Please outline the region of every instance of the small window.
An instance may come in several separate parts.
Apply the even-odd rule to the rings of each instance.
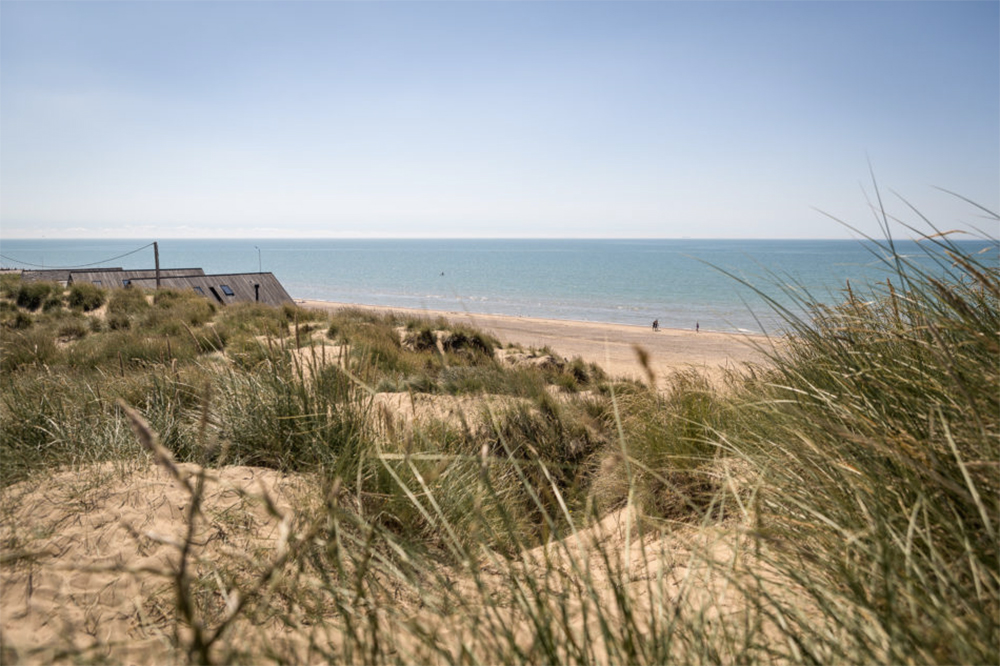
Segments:
[[[129,279],[123,279],[122,282],[124,287],[129,287],[131,284],[131,280]]]
[[[102,285],[102,281],[100,280],[94,280],[93,283],[94,284],[99,287],[103,286]]]
[[[200,286],[195,286],[193,287],[194,291],[203,296],[205,295],[203,290]]]
[[[235,295],[232,289],[227,285],[223,284],[224,285],[220,285],[220,287],[224,294],[228,296],[233,296]]]

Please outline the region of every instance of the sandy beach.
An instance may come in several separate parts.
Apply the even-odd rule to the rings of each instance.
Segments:
[[[495,336],[503,343],[515,343],[534,348],[547,347],[557,354],[569,358],[579,357],[599,365],[613,377],[645,378],[637,349],[644,349],[659,383],[672,372],[692,368],[699,369],[715,379],[721,377],[725,369],[747,363],[760,363],[766,360],[758,347],[769,345],[767,337],[761,336],[663,328],[655,333],[650,327],[603,323],[478,314],[456,311],[442,311],[350,304],[312,300],[296,300],[299,306],[333,311],[343,308],[353,308],[384,312],[396,312],[435,318],[440,316],[450,321],[472,325]]]

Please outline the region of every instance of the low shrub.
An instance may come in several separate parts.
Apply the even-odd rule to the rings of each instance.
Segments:
[[[585,362],[581,357],[574,357],[566,369],[566,373],[572,376],[579,385],[589,385],[604,382],[608,379],[604,370],[598,364]]]
[[[208,300],[191,290],[180,290],[168,288],[163,288],[154,292],[153,297],[153,305],[160,308],[164,308],[168,309],[174,307],[177,303],[186,302],[196,299],[204,301]]]
[[[32,326],[34,320],[31,315],[19,310],[4,318],[3,321],[3,325],[7,328],[15,330],[23,330]]]
[[[156,293],[154,297],[154,303],[157,312],[184,322],[190,326],[201,326],[212,320],[217,311],[215,304],[191,290],[183,291],[165,289]]]
[[[19,307],[32,311],[37,311],[53,294],[61,293],[61,287],[54,283],[46,282],[22,282],[19,286],[16,295],[16,302]]]
[[[492,358],[494,350],[502,346],[500,342],[494,337],[481,331],[461,325],[450,327],[449,333],[443,337],[442,344],[446,352],[450,352],[462,354],[481,355],[487,358]]]
[[[61,324],[58,329],[58,336],[60,339],[77,340],[83,338],[88,334],[89,330],[88,326],[85,322],[77,320],[73,320]]]
[[[131,321],[127,314],[115,313],[113,314],[109,314],[106,321],[109,329],[113,331],[118,331],[129,330],[131,327]]]
[[[600,448],[608,445],[608,438],[597,422],[588,425],[588,421],[578,418],[581,409],[575,405],[562,405],[544,393],[532,404],[520,400],[491,410],[490,417],[472,438],[489,454],[491,463],[506,480],[494,479],[494,483],[508,488],[511,512],[519,515],[530,527],[517,541],[522,545],[531,545],[549,536],[553,520],[565,528],[562,505],[579,508],[586,502],[589,470],[585,462]]]
[[[151,307],[143,290],[135,287],[127,287],[129,288],[114,289],[109,297],[107,310],[109,314],[124,315],[138,315],[147,312]]]
[[[93,284],[87,283],[74,283],[70,288],[67,300],[69,307],[82,310],[86,312],[94,310],[100,307],[105,303],[106,297],[105,291]]]
[[[255,336],[268,336],[276,338],[286,338],[289,334],[289,322],[286,318],[283,310],[275,307],[254,303],[236,303],[222,309],[215,318],[216,324],[219,328],[225,330],[231,335],[240,334]]]
[[[442,351],[453,356],[449,361],[458,362],[469,360],[475,362],[483,358],[492,358],[494,350],[501,346],[497,338],[463,325],[451,325],[446,322],[438,322],[432,323],[426,320],[411,320],[407,322],[403,342],[408,349],[420,352],[433,352]]]
[[[403,350],[397,333],[391,327],[361,323],[351,326],[347,334],[351,348],[351,356],[355,362],[364,365],[369,365],[379,372],[388,375],[408,375],[418,370],[423,364],[421,356]]]
[[[668,380],[669,386],[666,394],[640,384],[618,384],[613,387],[616,409],[605,409],[602,417],[606,428],[620,428],[620,439],[603,450],[597,460],[592,483],[593,498],[602,511],[620,507],[630,499],[645,517],[660,519],[695,521],[704,518],[704,512],[714,507],[719,485],[708,473],[716,461],[719,449],[713,431],[728,423],[723,414],[727,404],[703,376],[694,371],[673,374]]]
[[[409,327],[404,336],[404,344],[413,351],[424,352],[434,352],[437,348],[437,337],[434,330],[431,326],[424,325],[417,327]]]
[[[53,313],[61,311],[63,308],[63,301],[61,295],[53,294],[46,299],[41,308],[44,313]]]

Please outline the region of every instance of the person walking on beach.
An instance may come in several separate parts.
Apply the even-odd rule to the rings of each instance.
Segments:
[[[654,332],[659,330],[659,324],[658,319],[655,319],[652,324],[652,329]]]
[[[699,332],[700,326],[700,325],[697,321],[696,323],[696,333]]]

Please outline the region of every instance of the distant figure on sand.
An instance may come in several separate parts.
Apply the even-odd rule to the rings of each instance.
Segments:
[[[655,319],[652,324],[652,330],[657,332],[659,328],[659,324],[658,319]]]
[[[700,325],[697,321],[696,323],[696,333],[699,332],[700,326]]]

